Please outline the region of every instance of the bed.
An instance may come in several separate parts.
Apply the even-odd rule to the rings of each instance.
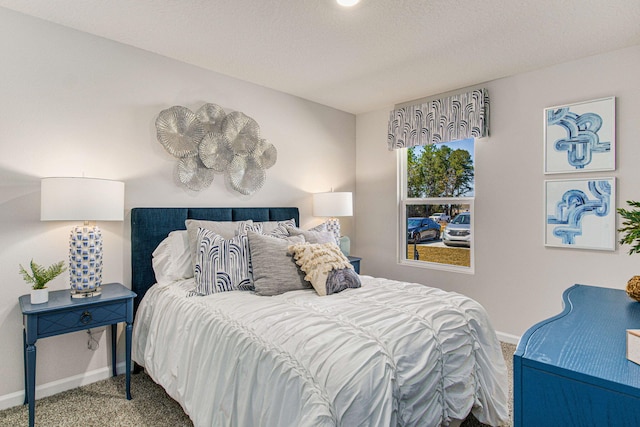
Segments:
[[[167,242],[170,233],[185,229],[186,220],[198,220],[264,223],[299,222],[298,208],[133,208],[131,214],[132,289],[137,295],[132,358],[179,403],[197,426],[423,426],[458,425],[471,413],[482,423],[497,426],[509,424],[506,369],[499,343],[482,306],[465,296],[422,285],[360,275],[359,286],[321,297],[314,289],[298,289],[271,296],[262,296],[253,291],[220,292],[205,296],[193,295],[194,278],[156,278],[151,255]],[[256,256],[256,246],[251,245],[252,257]]]

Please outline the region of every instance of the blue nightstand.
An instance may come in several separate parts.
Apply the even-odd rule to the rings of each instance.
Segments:
[[[360,262],[362,258],[353,256],[348,256],[347,258],[354,268],[355,272],[358,274],[360,274]]]
[[[41,304],[30,304],[30,295],[24,295],[18,298],[23,316],[24,366],[25,372],[25,404],[29,403],[29,426],[34,426],[35,416],[35,385],[36,363],[36,348],[35,344],[38,339],[107,325],[111,325],[111,349],[113,376],[116,376],[116,339],[117,323],[126,322],[126,398],[130,401],[131,342],[133,315],[133,301],[136,294],[120,284],[114,283],[102,285],[102,295],[81,299],[71,298],[70,290],[64,290],[49,292],[49,302]]]

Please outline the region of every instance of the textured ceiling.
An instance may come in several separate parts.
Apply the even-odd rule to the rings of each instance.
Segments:
[[[353,113],[369,112],[398,103],[612,50],[640,44],[640,0],[540,0],[536,1],[490,0],[363,0],[353,8],[342,8],[331,0],[0,0],[0,6],[123,43]]]

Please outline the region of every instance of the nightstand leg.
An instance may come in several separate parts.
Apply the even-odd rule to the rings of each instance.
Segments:
[[[117,324],[112,324],[111,327],[111,345],[112,367],[112,371],[113,377],[117,376],[116,357],[117,328]]]
[[[26,364],[27,368],[26,379],[26,386],[25,395],[28,400],[29,410],[29,426],[33,427],[35,420],[35,385],[36,363],[36,349],[35,345],[31,344],[26,346]]]
[[[26,332],[23,328],[23,360],[24,378],[25,396],[24,400],[24,404],[27,404],[29,402],[28,385],[28,378],[27,371],[28,373],[27,364],[27,351],[26,336]]]
[[[126,327],[126,350],[125,348],[126,354],[126,399],[131,400],[130,386],[131,374],[131,357],[132,335],[132,324],[127,322]]]

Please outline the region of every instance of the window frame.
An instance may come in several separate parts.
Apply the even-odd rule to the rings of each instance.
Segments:
[[[398,171],[398,218],[397,261],[399,265],[404,265],[414,267],[468,274],[475,274],[475,227],[474,222],[475,218],[474,205],[476,190],[474,177],[474,197],[423,198],[411,198],[407,197],[407,171],[407,152],[408,148],[397,149]],[[407,206],[414,205],[425,205],[432,204],[438,205],[447,204],[462,204],[469,205],[469,211],[471,215],[471,239],[469,248],[470,252],[470,267],[408,259],[406,249],[408,244],[406,227],[407,221]]]

